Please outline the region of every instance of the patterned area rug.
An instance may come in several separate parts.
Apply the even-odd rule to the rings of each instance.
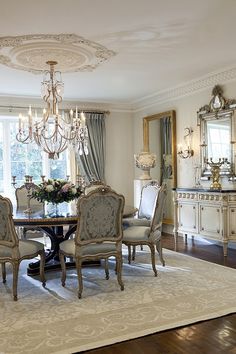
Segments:
[[[121,293],[114,272],[114,262],[110,261],[111,277],[105,281],[103,267],[83,269],[84,281],[84,291],[82,300],[77,299],[77,278],[74,270],[68,271],[67,285],[63,289],[60,284],[60,272],[47,273],[47,289],[42,288],[39,281],[22,273],[19,284],[19,302],[13,302],[11,295],[11,275],[6,285],[0,284],[0,354],[68,354],[102,346],[142,336],[163,330],[225,315],[236,311],[236,270],[203,261],[164,249],[166,267],[158,266],[159,276],[154,278],[150,263],[150,257],[149,250],[137,252],[136,261],[132,266],[127,265],[127,256],[124,257],[123,279],[125,284],[125,290]]]

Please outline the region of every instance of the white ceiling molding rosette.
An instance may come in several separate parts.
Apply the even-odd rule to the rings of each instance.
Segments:
[[[57,60],[57,70],[64,72],[92,71],[97,68],[100,64],[106,61],[116,54],[114,51],[108,49],[102,45],[74,34],[36,34],[34,35],[10,36],[4,37],[0,37],[0,63],[7,66],[15,69],[27,71],[36,74],[40,74],[48,68],[46,62],[49,60]]]

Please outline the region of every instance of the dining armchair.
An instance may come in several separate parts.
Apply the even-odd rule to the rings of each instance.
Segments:
[[[166,188],[166,184],[163,184],[159,189],[157,197],[155,201],[154,212],[152,216],[150,226],[139,225],[135,225],[131,226],[124,230],[123,235],[123,242],[128,248],[128,263],[131,264],[131,247],[134,246],[142,245],[142,246],[146,245],[150,248],[151,254],[152,268],[156,277],[157,273],[155,261],[155,246],[158,252],[161,262],[164,267],[165,263],[163,257],[161,240],[162,234],[162,224],[164,209],[165,202],[167,193]]]
[[[59,255],[62,269],[62,276],[61,278],[62,286],[65,286],[66,276],[65,257],[70,257],[75,259],[78,278],[78,298],[81,298],[83,289],[82,272],[82,262],[86,260],[105,260],[105,271],[106,279],[109,279],[108,258],[112,257],[116,257],[116,265],[117,279],[121,289],[124,290],[124,285],[122,279],[122,240],[123,234],[122,223],[122,219],[124,204],[124,197],[111,189],[110,187],[104,186],[97,189],[81,197],[78,201],[77,209],[78,213],[78,218],[77,227],[74,239],[67,240],[60,243]]]
[[[23,185],[17,188],[16,188],[15,192],[16,200],[16,207],[17,211],[23,211],[27,212],[28,211],[26,210],[30,208],[32,212],[43,211],[44,209],[44,203],[41,202],[36,199],[32,198],[28,195],[28,191],[25,185],[23,183]],[[22,238],[26,240],[26,233],[29,231],[35,233],[41,233],[41,232],[38,228],[23,227],[22,230]],[[32,183],[31,186],[31,191],[37,189],[38,187],[37,185]],[[28,210],[29,213],[31,211],[29,210]]]
[[[0,196],[0,262],[2,270],[2,275],[3,283],[7,282],[6,281],[6,263],[11,263],[13,270],[13,298],[16,302],[17,298],[18,274],[19,270],[20,262],[25,259],[31,259],[40,256],[40,278],[44,287],[45,285],[45,277],[44,273],[45,257],[44,245],[38,241],[30,240],[19,240],[18,236],[16,232],[13,220],[13,208],[10,199]]]

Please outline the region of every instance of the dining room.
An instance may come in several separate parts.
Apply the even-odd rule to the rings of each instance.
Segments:
[[[99,354],[129,352],[150,354],[159,353],[204,353],[234,351],[236,343],[235,326],[235,305],[236,177],[235,163],[236,103],[236,82],[235,53],[232,44],[235,27],[234,15],[236,8],[234,1],[210,0],[202,2],[168,0],[164,3],[158,0],[117,2],[104,0],[99,3],[79,0],[37,2],[10,0],[1,5],[0,68],[0,241],[0,354],[69,354],[82,352]],[[99,229],[104,229],[108,240],[100,239]],[[98,240],[91,246],[88,239],[91,235]],[[151,185],[151,191],[146,202],[144,196]]]

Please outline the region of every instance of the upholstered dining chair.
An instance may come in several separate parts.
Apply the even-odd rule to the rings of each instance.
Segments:
[[[150,248],[151,254],[152,268],[156,277],[157,273],[155,261],[155,246],[158,252],[161,262],[164,267],[165,263],[163,258],[162,249],[161,239],[162,233],[162,224],[164,208],[167,193],[165,183],[160,187],[155,203],[154,212],[152,217],[150,226],[136,225],[131,226],[124,230],[123,235],[123,242],[128,248],[128,259],[129,265],[131,262],[131,246],[146,245]]]
[[[28,193],[27,189],[25,185],[21,185],[23,186],[16,188],[15,192],[16,200],[16,207],[17,211],[21,210],[22,211],[28,210],[29,206],[33,213],[34,212],[43,211],[44,209],[44,203],[41,202],[36,199],[32,198],[28,201]],[[38,228],[23,227],[22,229],[22,233],[23,239],[26,239],[26,233],[29,231],[35,233],[35,232],[40,233],[42,232],[37,229]],[[37,189],[39,187],[38,186],[32,183],[31,186],[31,190]]]
[[[18,236],[15,229],[12,215],[13,213],[13,209],[11,201],[7,198],[0,196],[0,261],[2,269],[2,278],[4,284],[6,281],[6,263],[11,263],[13,270],[13,299],[17,301],[17,295],[18,275],[20,262],[25,259],[31,259],[35,257],[40,256],[40,278],[42,282],[43,286],[45,286],[45,277],[44,273],[45,257],[44,245],[38,241],[28,240],[19,240]]]
[[[75,259],[78,278],[78,298],[81,298],[83,289],[82,272],[82,262],[85,260],[92,260],[105,259],[105,269],[106,279],[109,279],[108,258],[114,256],[116,259],[116,265],[117,279],[121,289],[124,290],[124,285],[122,279],[122,240],[123,234],[122,223],[122,219],[124,204],[124,197],[113,190],[109,187],[105,186],[97,189],[81,197],[78,201],[77,209],[78,211],[78,220],[77,227],[74,239],[67,240],[60,243],[60,249],[59,253],[62,270],[62,286],[65,286],[66,276],[65,257],[72,257]]]
[[[123,227],[126,228],[132,226],[150,226],[152,217],[154,212],[155,206],[156,201],[160,187],[157,181],[156,180],[152,180],[142,187],[139,205],[139,208],[136,215],[134,217],[128,218],[123,219]],[[133,246],[132,259],[133,261],[135,258],[135,246]],[[141,244],[141,249],[142,251],[143,247]]]

